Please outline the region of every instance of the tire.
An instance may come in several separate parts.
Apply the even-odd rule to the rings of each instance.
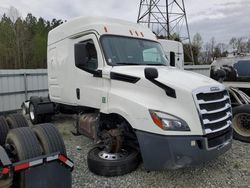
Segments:
[[[38,115],[37,112],[37,108],[38,106],[36,102],[34,101],[30,101],[29,106],[29,116],[32,123],[34,125],[38,124],[43,122],[44,117],[42,115]]]
[[[244,142],[250,143],[250,105],[243,105],[233,108],[233,119],[234,139]]]
[[[21,114],[13,114],[9,115],[6,119],[7,123],[8,123],[9,129],[13,129],[23,127],[29,127],[29,125],[25,117]]]
[[[139,152],[131,148],[127,149],[128,154],[125,158],[113,160],[107,160],[100,157],[99,154],[102,150],[101,148],[95,147],[89,151],[87,158],[87,161],[89,170],[95,174],[108,177],[115,176],[120,176],[131,172],[137,169],[138,166],[140,162],[140,157]]]
[[[53,124],[47,123],[46,124],[42,124],[34,126],[33,129],[33,130],[37,137],[42,147],[43,151],[44,154],[48,154],[58,152],[67,156],[64,142],[59,132]]]
[[[12,180],[13,182],[12,178],[9,178],[5,180],[0,180],[0,188],[11,188],[12,184]]]
[[[41,155],[42,154],[41,147],[34,133],[31,128],[27,127],[23,127],[23,128],[14,129],[10,130],[7,136],[6,143],[7,144],[11,146],[11,148],[14,148],[15,150],[13,157],[13,162],[17,162],[37,157]],[[14,183],[13,187],[18,188],[25,188],[25,172],[20,172],[20,173],[14,175]]]
[[[5,118],[6,117],[0,116],[0,145],[3,146],[5,145],[6,138],[9,130],[8,124]]]
[[[27,111],[28,111],[26,108],[25,102],[23,102],[21,106],[22,114],[23,116],[27,115]]]
[[[23,160],[29,159],[40,156],[42,153],[40,144],[31,128],[27,127],[21,127],[23,128],[14,129],[10,130],[7,136],[6,143],[13,147],[16,151],[16,157],[14,157],[15,162],[17,162]]]

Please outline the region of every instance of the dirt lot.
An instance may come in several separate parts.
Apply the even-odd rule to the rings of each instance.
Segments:
[[[92,141],[84,136],[73,136],[70,131],[74,130],[73,125],[73,118],[69,116],[57,116],[53,121],[63,136],[65,141],[69,157],[75,162],[75,169],[73,173],[73,188],[94,187],[112,188],[121,187],[190,187],[188,188],[197,187],[241,187],[243,188],[250,187],[250,144],[243,143],[236,141],[234,141],[232,149],[224,155],[220,157],[216,160],[198,168],[191,168],[175,170],[168,170],[157,172],[146,172],[142,164],[134,173],[119,177],[106,178],[94,175],[88,170],[86,158],[88,150],[92,147]],[[77,149],[78,145],[81,149]]]

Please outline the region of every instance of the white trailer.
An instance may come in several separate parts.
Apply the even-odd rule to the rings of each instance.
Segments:
[[[107,18],[81,17],[64,23],[50,32],[48,40],[48,68],[49,98],[32,97],[29,102],[29,112],[32,123],[38,123],[44,121],[57,112],[74,113],[78,114],[78,119],[76,124],[77,132],[93,138],[99,144],[88,153],[88,166],[91,171],[99,175],[110,176],[122,175],[136,169],[140,161],[140,154],[147,170],[173,169],[198,165],[216,158],[230,149],[232,140],[232,121],[231,106],[228,93],[223,85],[207,77],[181,70],[171,66],[170,58],[166,58],[162,46],[150,30],[140,25],[116,19]]]
[[[171,40],[159,39],[158,41],[160,42],[163,48],[165,54],[170,63],[170,66],[176,67],[183,70],[184,68],[184,55],[183,44],[180,42]]]

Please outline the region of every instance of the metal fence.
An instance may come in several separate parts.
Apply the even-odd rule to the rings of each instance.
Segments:
[[[45,69],[40,69],[28,70],[24,69],[26,70],[0,70],[0,113],[12,111],[19,109],[23,101],[28,100],[31,96],[35,95],[36,96],[47,96],[48,94],[48,85],[47,70]]]
[[[208,77],[210,77],[210,65],[185,65],[184,68],[185,70],[194,72],[204,75]]]

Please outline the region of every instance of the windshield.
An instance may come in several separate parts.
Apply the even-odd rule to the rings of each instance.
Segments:
[[[116,36],[103,36],[101,41],[108,64],[113,65],[168,65],[168,62],[165,56],[161,46],[159,43],[152,41],[147,40],[128,37]]]

